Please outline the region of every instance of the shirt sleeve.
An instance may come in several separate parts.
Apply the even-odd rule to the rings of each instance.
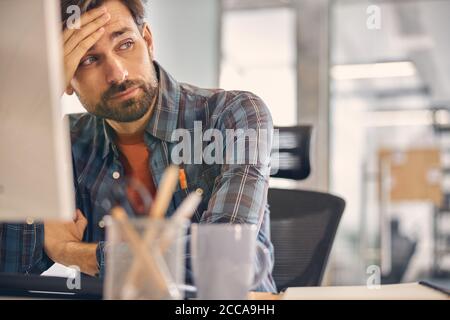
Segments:
[[[44,247],[44,223],[28,224],[13,224],[5,223],[0,225],[0,272],[5,273],[40,274],[52,266],[54,262],[45,254]],[[99,276],[103,278],[105,270],[105,242],[102,241],[97,244],[96,253],[97,262],[99,269]]]
[[[264,217],[270,170],[270,155],[272,143],[273,127],[270,112],[264,103],[259,97],[247,92],[242,92],[233,99],[218,119],[216,126],[221,132],[223,137],[223,157],[224,161],[219,175],[215,180],[214,188],[207,209],[202,215],[201,222],[216,222],[249,223],[261,226]]]
[[[5,223],[0,225],[0,272],[31,274],[40,274],[51,266],[53,262],[48,258],[44,251],[44,227],[43,223],[27,224],[17,224]]]
[[[99,271],[98,275],[100,278],[104,278],[105,272],[105,255],[106,245],[105,241],[100,241],[97,246],[96,251],[97,264]]]
[[[215,180],[214,187],[207,208],[201,216],[200,223],[245,223],[258,225],[258,241],[268,250],[266,255],[257,255],[255,266],[256,273],[261,272],[261,267],[264,262],[269,263],[271,272],[273,265],[273,247],[270,240],[269,215],[267,200],[268,183],[270,172],[270,155],[272,143],[273,127],[271,116],[269,110],[260,98],[248,92],[242,92],[234,98],[219,117],[216,126],[222,133],[224,140],[224,159],[219,176]],[[275,285],[270,272],[266,278],[256,290],[276,292]],[[189,270],[191,262],[187,262]]]

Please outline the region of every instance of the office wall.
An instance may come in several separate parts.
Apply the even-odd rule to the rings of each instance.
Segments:
[[[150,25],[155,42],[155,57],[177,80],[191,83],[195,85],[207,87],[218,87],[220,41],[219,32],[220,21],[219,0],[149,0],[147,19]]]
[[[147,18],[154,37],[155,59],[170,73],[178,80],[205,87],[217,87],[219,78],[220,26],[220,15],[219,0],[152,0],[147,2]],[[66,113],[75,113],[85,111],[75,95],[69,97],[65,95],[62,100],[63,106]]]

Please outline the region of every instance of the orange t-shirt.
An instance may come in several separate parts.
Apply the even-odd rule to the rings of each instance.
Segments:
[[[120,151],[120,160],[124,168],[126,178],[127,177],[139,181],[146,189],[154,200],[156,193],[156,188],[149,167],[150,152],[144,141],[144,136],[142,132],[136,135],[116,135],[116,143]],[[148,212],[144,212],[144,203],[142,202],[141,195],[131,186],[127,189],[128,197],[135,208],[137,213],[145,214]]]

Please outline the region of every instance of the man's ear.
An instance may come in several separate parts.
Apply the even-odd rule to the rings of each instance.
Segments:
[[[149,25],[146,23],[145,22],[142,28],[142,36],[147,45],[152,58],[153,60],[153,51],[154,47],[153,46],[153,38]]]

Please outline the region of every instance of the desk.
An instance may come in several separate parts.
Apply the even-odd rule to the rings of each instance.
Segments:
[[[365,286],[346,286],[324,287],[310,287],[288,288],[285,292],[278,295],[267,293],[253,292],[248,296],[252,300],[450,300],[450,296],[439,291],[418,283],[404,283],[406,284],[384,285],[379,289],[369,289]]]
[[[259,292],[251,292],[249,295],[249,300],[348,300],[346,299],[365,300],[415,299],[422,300],[428,299],[439,300],[450,300],[450,295],[444,293],[421,284],[417,283],[404,283],[406,284],[384,285],[379,289],[369,289],[365,286],[308,287],[288,288],[284,293],[278,294]],[[65,293],[70,292],[74,292],[67,289],[66,279],[54,277],[45,278],[33,275],[7,274],[0,274],[0,300],[13,296],[24,298],[42,298],[25,293],[29,290],[36,291],[45,291]],[[75,291],[79,296],[58,295],[52,296],[44,296],[49,299],[56,298],[101,299],[102,283],[97,279],[89,277],[82,280],[83,284],[81,292]],[[4,292],[2,297],[2,289],[10,290],[9,294]]]

